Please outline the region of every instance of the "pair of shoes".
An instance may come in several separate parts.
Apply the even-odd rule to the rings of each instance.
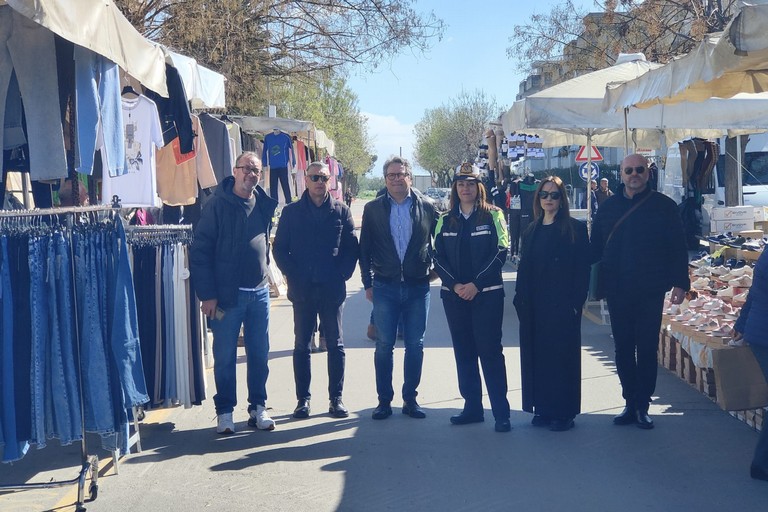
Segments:
[[[761,480],[768,481],[768,471],[764,470],[757,466],[751,464],[750,471],[750,475],[752,479],[756,479]]]
[[[297,419],[301,419],[308,418],[310,413],[310,399],[299,399],[293,413],[293,417]]]
[[[345,418],[349,416],[349,412],[343,403],[341,397],[336,397],[331,399],[329,406],[329,412],[333,417],[340,418]]]
[[[497,432],[508,432],[512,430],[511,424],[509,419],[496,419],[494,430]]]
[[[402,414],[410,416],[412,418],[421,419],[426,418],[426,414],[416,401],[417,400],[413,399],[405,402],[402,409]]]
[[[571,417],[566,419],[556,419],[551,422],[549,427],[550,431],[555,431],[557,432],[562,431],[566,431],[572,429],[575,425],[574,421]]]
[[[248,425],[261,430],[271,431],[275,429],[275,422],[268,414],[264,405],[257,405],[255,410],[250,410],[249,416]]]
[[[327,350],[327,345],[326,338],[324,337],[320,337],[319,340],[319,344],[318,351],[321,352],[326,352]]]
[[[549,418],[541,415],[535,414],[531,422],[532,425],[536,427],[548,427],[550,424],[552,420]]]
[[[390,403],[390,401],[380,400],[377,406],[374,410],[371,417],[375,420],[382,420],[387,418],[392,415],[392,409]]]
[[[653,421],[648,414],[646,410],[636,410],[636,426],[641,429],[649,430],[654,428],[654,424]]]
[[[217,426],[216,430],[217,434],[224,435],[230,435],[235,433],[235,428],[232,413],[224,413],[217,415]]]
[[[470,412],[464,409],[460,414],[451,416],[450,419],[450,423],[454,425],[464,425],[468,424],[484,422],[484,415],[482,411],[478,412]]]
[[[376,329],[374,324],[369,324],[367,330],[367,337],[372,341],[377,341],[377,334]]]
[[[628,425],[636,423],[636,412],[632,406],[626,406],[621,413],[613,418],[613,425]]]

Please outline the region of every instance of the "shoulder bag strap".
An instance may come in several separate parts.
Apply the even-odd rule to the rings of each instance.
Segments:
[[[633,206],[617,221],[606,240],[605,245],[607,245],[613,235],[616,231],[619,226],[626,218],[643,204],[646,200],[650,198],[654,191],[650,191],[650,193],[638,202]]]

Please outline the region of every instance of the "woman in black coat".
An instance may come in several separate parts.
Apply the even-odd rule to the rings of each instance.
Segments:
[[[588,293],[590,265],[589,242],[586,225],[570,217],[567,193],[562,180],[554,175],[541,181],[535,192],[534,220],[524,232],[514,301],[520,324],[520,343],[523,410],[535,414],[532,423],[536,426],[547,426],[554,431],[568,430],[574,426],[574,418],[580,411],[581,347],[581,312]]]

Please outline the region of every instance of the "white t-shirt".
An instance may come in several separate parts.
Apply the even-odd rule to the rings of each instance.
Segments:
[[[122,206],[131,207],[161,206],[161,202],[157,194],[156,175],[156,148],[164,146],[158,111],[155,103],[144,95],[136,98],[123,98],[122,102],[126,163],[126,174],[114,177],[103,173],[101,204],[111,204],[113,195],[119,196]]]

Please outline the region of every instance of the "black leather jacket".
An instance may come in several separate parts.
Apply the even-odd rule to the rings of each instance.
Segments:
[[[428,282],[430,269],[432,264],[432,235],[438,216],[432,202],[426,196],[411,188],[412,206],[411,205],[412,233],[402,264],[399,259],[393,238],[390,231],[390,215],[391,207],[389,194],[385,194],[366,204],[363,215],[360,238],[360,266],[363,284],[365,289],[372,287],[373,279],[394,283],[402,281],[413,283]]]

